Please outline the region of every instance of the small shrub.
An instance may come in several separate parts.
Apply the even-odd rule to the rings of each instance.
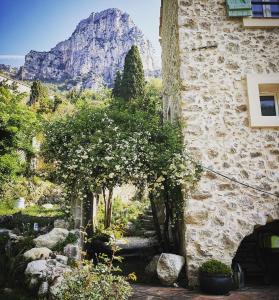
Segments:
[[[129,298],[132,294],[132,289],[129,284],[126,280],[126,278],[112,273],[110,267],[104,264],[99,264],[94,267],[90,264],[86,264],[75,269],[71,272],[65,275],[65,277],[56,296],[55,300],[74,300],[78,299],[89,300],[125,300]]]
[[[63,241],[58,242],[55,246],[53,250],[58,252],[62,252],[64,248],[67,244],[73,244],[77,242],[78,238],[79,237],[75,234],[70,232],[65,240]]]
[[[215,260],[210,260],[206,262],[200,267],[200,271],[204,273],[214,274],[225,275],[231,275],[232,273],[232,271],[230,267],[223,263],[219,261]]]

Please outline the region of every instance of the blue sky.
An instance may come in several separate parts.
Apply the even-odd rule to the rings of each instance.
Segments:
[[[79,21],[87,17],[93,12],[97,12],[109,8],[119,8],[130,14],[137,26],[141,28],[146,36],[151,40],[158,53],[160,49],[158,40],[159,22],[160,0],[143,0],[139,1],[135,0],[0,0],[0,63],[10,64],[16,66],[22,65],[24,60],[24,55],[31,50],[44,51],[48,51],[59,42],[68,38],[74,30]]]

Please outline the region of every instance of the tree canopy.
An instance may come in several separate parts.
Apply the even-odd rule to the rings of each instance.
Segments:
[[[4,87],[0,87],[0,184],[1,186],[6,182],[25,172],[27,167],[26,160],[33,154],[32,140],[38,127],[37,115],[29,109],[23,102],[23,95],[14,94]]]

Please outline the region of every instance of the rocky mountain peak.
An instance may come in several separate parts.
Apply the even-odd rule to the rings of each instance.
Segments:
[[[147,76],[159,75],[159,68],[154,58],[155,54],[150,42],[136,25],[128,14],[116,8],[111,8],[98,13],[93,13],[87,18],[81,21],[77,26],[70,38],[58,44],[48,52],[44,52],[30,51],[25,58],[25,62],[20,75],[22,79],[32,80],[37,79],[53,82],[65,82],[71,86],[96,89],[104,85],[110,87],[113,83],[116,71],[123,69],[125,57],[132,45],[138,45],[141,54],[145,71]]]

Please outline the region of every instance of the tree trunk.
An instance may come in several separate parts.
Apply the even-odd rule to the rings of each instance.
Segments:
[[[92,213],[92,228],[93,232],[95,232],[98,225],[97,215],[98,211],[99,197],[99,195],[97,194],[93,194],[93,198]]]
[[[109,193],[107,201],[107,207],[105,219],[106,219],[106,223],[105,227],[106,229],[110,227],[111,226],[112,216],[112,211],[113,197],[112,199],[113,193],[113,189],[109,189]]]
[[[157,210],[156,206],[153,192],[150,192],[149,197],[151,205],[152,212],[154,224],[155,228],[159,243],[162,249],[164,250],[165,248],[164,242],[163,242],[161,230],[159,221],[158,219]]]
[[[93,201],[93,193],[88,191],[85,199],[83,203],[83,209],[84,213],[83,217],[84,223],[84,227],[82,237],[82,245],[83,250],[85,250],[86,254],[89,250],[90,252],[90,238],[92,237],[93,233],[92,221]]]

